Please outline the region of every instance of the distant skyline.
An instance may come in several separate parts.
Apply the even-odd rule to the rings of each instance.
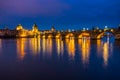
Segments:
[[[120,0],[0,0],[0,28],[3,28],[4,26],[8,26],[9,28],[14,29],[18,24],[22,24],[24,28],[29,29],[31,29],[34,23],[35,23],[38,25],[39,29],[51,29],[51,26],[54,25],[56,29],[60,30],[73,29],[82,29],[83,27],[87,28],[92,28],[92,26],[98,26],[101,28],[105,27],[103,26],[114,27],[118,27],[118,26],[120,23]]]

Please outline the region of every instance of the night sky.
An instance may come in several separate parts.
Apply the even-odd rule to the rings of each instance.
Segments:
[[[42,30],[45,29],[50,29],[52,25],[54,25],[56,29],[61,29],[59,30],[66,29],[81,29],[84,27],[88,28],[86,27],[92,28],[92,26],[98,26],[102,28],[105,26],[114,27],[118,27],[118,26],[120,23],[120,0],[0,0],[0,28],[2,28],[5,26],[7,26],[12,29],[15,28],[17,24],[21,23],[25,29],[31,29],[34,23],[35,23],[40,27],[38,28]]]

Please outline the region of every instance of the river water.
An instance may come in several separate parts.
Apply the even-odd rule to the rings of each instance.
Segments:
[[[77,39],[79,40],[71,39],[62,40],[58,39],[50,39],[30,38],[21,38],[17,39],[0,39],[0,79],[3,80],[120,80],[120,41],[119,41],[109,38],[101,40]]]

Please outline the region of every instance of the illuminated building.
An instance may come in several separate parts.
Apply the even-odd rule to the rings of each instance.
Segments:
[[[16,28],[16,30],[22,30],[23,28],[21,24],[18,24]]]

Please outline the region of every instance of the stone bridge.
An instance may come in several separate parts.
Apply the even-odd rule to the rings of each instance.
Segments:
[[[97,29],[99,30],[88,30],[74,31],[69,31],[71,32],[67,31],[59,32],[58,31],[46,33],[42,33],[38,35],[42,38],[46,38],[44,39],[49,38],[51,38],[56,39],[54,38],[61,39],[72,39],[70,38],[79,39],[85,38],[96,39],[102,39],[104,36],[115,37],[115,39],[120,39],[120,30],[114,29],[105,29],[101,30]],[[106,34],[107,33],[109,34]]]

